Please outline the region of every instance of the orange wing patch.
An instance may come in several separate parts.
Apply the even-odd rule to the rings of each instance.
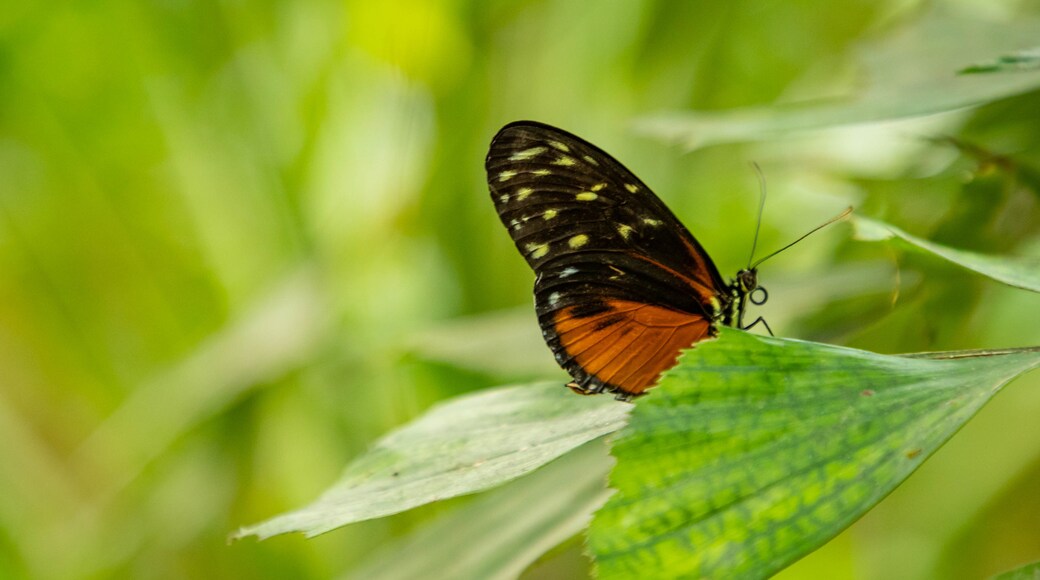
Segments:
[[[677,311],[663,307],[625,300],[605,300],[605,309],[591,316],[575,316],[575,307],[564,308],[554,313],[553,320],[560,344],[569,359],[580,365],[583,371],[608,386],[631,395],[637,395],[654,385],[661,373],[675,364],[680,351],[712,335],[712,326],[705,317]]]

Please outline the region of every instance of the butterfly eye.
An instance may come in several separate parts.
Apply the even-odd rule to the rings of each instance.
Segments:
[[[738,272],[737,279],[740,289],[744,292],[752,292],[758,287],[757,278],[757,271],[753,269],[745,269]]]
[[[759,286],[753,290],[749,296],[749,300],[756,305],[761,305],[765,303],[768,299],[768,293],[764,287]]]

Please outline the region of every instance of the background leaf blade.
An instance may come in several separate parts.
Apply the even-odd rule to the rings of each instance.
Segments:
[[[901,240],[908,247],[938,256],[948,261],[1013,287],[1040,292],[1040,258],[995,256],[962,250],[938,244],[910,234],[894,226],[879,221],[857,216],[853,221],[858,239],[865,241],[879,241],[894,238]]]
[[[1022,20],[1011,25],[997,25],[979,20],[932,13],[911,26],[895,30],[892,34],[862,43],[856,51],[863,77],[840,95],[720,111],[704,110],[680,110],[645,116],[635,122],[640,133],[692,149],[724,143],[767,140],[799,132],[872,122],[913,118],[959,110],[1033,90],[1040,86],[1040,76],[1033,68],[1023,68],[1013,75],[956,75],[962,63],[978,54],[996,54],[1013,50],[1033,41],[1035,22]]]

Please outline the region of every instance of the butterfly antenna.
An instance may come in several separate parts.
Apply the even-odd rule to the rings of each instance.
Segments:
[[[754,263],[749,269],[756,269],[761,263],[798,243],[807,237],[825,227],[843,219],[852,213],[853,208],[850,206],[841,213],[822,224],[814,228],[794,241],[771,253]]]
[[[760,186],[760,203],[758,211],[758,215],[751,253],[748,262],[748,269],[752,268],[751,266],[757,246],[757,242],[759,234],[766,197],[766,184],[763,172],[758,164],[752,161],[751,165],[755,172],[758,178]]]

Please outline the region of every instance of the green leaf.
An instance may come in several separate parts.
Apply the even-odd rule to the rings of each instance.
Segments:
[[[347,524],[397,513],[426,503],[485,490],[524,475],[583,444],[622,427],[631,406],[608,397],[577,397],[559,383],[494,388],[460,397],[435,407],[420,419],[386,436],[371,450],[351,463],[339,481],[316,501],[303,508],[239,530],[233,538],[254,535],[262,539],[286,532],[302,532],[311,537]]]
[[[1032,70],[1040,68],[1040,46],[1030,49],[1002,55],[993,60],[972,65],[960,70],[958,74],[970,74]]]
[[[758,336],[724,327],[719,338],[687,351],[651,394],[637,402],[629,424],[612,447],[618,462],[609,481],[618,491],[596,515],[589,532],[589,543],[601,578],[664,577],[764,577],[779,570],[828,541],[883,498],[923,462],[1008,381],[1024,371],[1040,365],[1040,349],[986,353],[945,353],[940,355],[888,356],[828,345]]]
[[[843,95],[804,102],[721,111],[682,111],[662,113],[637,120],[636,131],[690,148],[722,143],[766,140],[792,132],[928,115],[975,106],[1040,88],[1040,71],[1023,71],[1019,74],[991,76],[957,75],[954,71],[982,55],[998,54],[1020,48],[1024,43],[1035,42],[1036,21],[1020,19],[1013,23],[1001,23],[936,16],[930,16],[915,26],[901,29],[891,36],[860,46],[857,54],[862,73]]]
[[[454,580],[459,578],[514,579],[542,554],[586,528],[594,511],[605,502],[610,493],[606,487],[606,477],[614,462],[602,441],[593,441],[556,460],[533,473],[511,482],[432,522],[413,533],[379,550],[348,575],[352,578],[371,580],[414,578]]]
[[[951,262],[1008,285],[1040,293],[1040,258],[1028,257],[1006,257],[981,254],[948,247],[914,236],[892,225],[872,219],[857,216],[853,220],[856,238],[863,241],[880,241],[896,238],[902,240],[911,248],[936,255]]]
[[[995,577],[994,580],[1040,580],[1040,562],[1035,562],[1001,574]]]

